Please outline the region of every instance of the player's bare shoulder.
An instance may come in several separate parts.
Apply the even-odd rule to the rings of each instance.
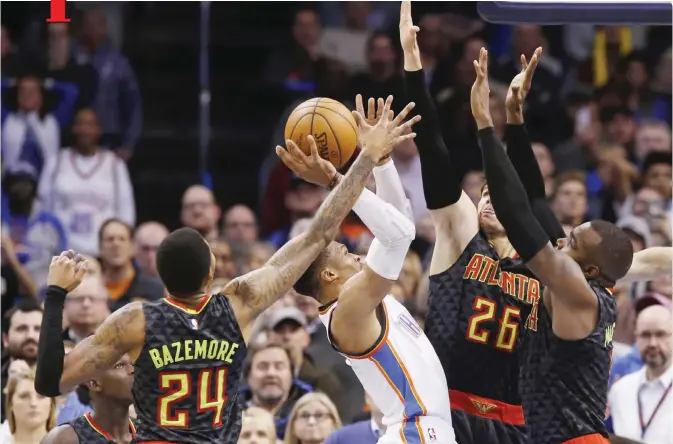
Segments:
[[[63,424],[50,430],[48,434],[41,439],[40,444],[80,444],[79,438],[73,427],[67,424]]]

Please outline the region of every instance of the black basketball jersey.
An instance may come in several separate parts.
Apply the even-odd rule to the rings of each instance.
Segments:
[[[146,326],[145,344],[139,357],[135,363],[135,374],[133,394],[138,424],[138,441],[165,441],[177,443],[223,443],[236,442],[241,426],[241,408],[237,398],[244,360],[247,351],[243,337],[228,298],[222,295],[215,295],[205,299],[197,309],[190,309],[171,299],[164,299],[143,304]]]
[[[599,316],[595,329],[586,339],[574,341],[559,339],[552,331],[552,319],[541,302],[539,309],[539,330],[527,339],[522,365],[520,386],[526,418],[531,431],[532,442],[539,444],[557,444],[585,435],[599,433],[607,437],[607,432],[604,422],[606,410],[608,383],[613,347],[612,343],[617,313],[616,302],[610,291],[592,282],[591,286],[598,298]]]
[[[95,422],[91,413],[88,413],[66,423],[72,427],[77,435],[80,444],[115,444],[111,436],[106,432],[97,424]],[[137,442],[136,437],[136,427],[133,420],[129,419],[129,428],[132,438],[132,444]]]
[[[532,317],[531,312],[539,299],[540,289],[539,282],[521,273],[525,270],[518,259],[505,258],[501,259],[482,233],[478,233],[470,242],[455,263],[448,270],[430,277],[429,305],[425,326],[425,332],[437,352],[444,369],[449,389],[515,405],[521,405],[518,387],[520,334]]]

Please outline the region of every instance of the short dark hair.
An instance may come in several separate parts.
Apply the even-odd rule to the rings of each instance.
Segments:
[[[326,258],[326,253],[324,250],[313,262],[304,273],[297,281],[294,285],[293,288],[296,292],[302,295],[311,297],[317,300],[319,300],[321,285],[319,273]]]
[[[294,362],[293,362],[291,353],[288,347],[280,343],[272,341],[266,341],[266,342],[249,347],[243,366],[243,373],[244,379],[247,379],[251,371],[254,358],[257,354],[269,349],[276,348],[283,350],[286,353],[290,366],[291,375],[295,374]]]
[[[112,224],[115,223],[119,224],[123,226],[127,229],[130,239],[132,240],[134,236],[134,227],[122,220],[118,218],[109,218],[104,221],[101,225],[99,229],[98,236],[99,243],[102,242],[104,233],[107,227]]]
[[[181,228],[172,232],[162,241],[157,250],[156,263],[159,275],[169,293],[178,296],[192,296],[200,293],[205,280],[210,273],[211,263],[211,250],[205,239],[195,230],[191,228]]]
[[[665,164],[671,166],[673,163],[673,157],[671,153],[661,152],[652,152],[646,156],[643,162],[642,171],[646,174],[651,167],[655,165]]]
[[[38,311],[43,314],[43,309],[39,303],[35,299],[31,298],[23,298],[17,302],[14,306],[7,311],[4,316],[4,321],[2,324],[2,333],[8,333],[11,327],[11,320],[15,313],[19,312],[28,313]]]
[[[554,186],[552,194],[552,201],[556,196],[556,195],[560,189],[563,185],[569,182],[577,182],[581,183],[586,190],[586,173],[578,170],[570,170],[561,173],[557,175],[554,181]]]
[[[601,276],[610,283],[614,283],[625,275],[631,266],[634,252],[632,244],[627,234],[615,225],[609,222],[602,220],[595,220],[590,222],[590,226],[600,235],[601,239],[593,256],[597,266],[599,267]]]

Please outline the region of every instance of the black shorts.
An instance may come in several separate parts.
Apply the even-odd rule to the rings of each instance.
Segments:
[[[452,423],[455,433],[457,444],[529,444],[527,429],[525,425],[515,425],[502,422],[498,420],[486,418],[469,414],[462,410],[452,409],[451,413],[452,419]]]

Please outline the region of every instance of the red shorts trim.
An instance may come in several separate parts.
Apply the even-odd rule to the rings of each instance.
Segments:
[[[586,435],[579,437],[563,442],[562,444],[608,444],[611,442],[601,434],[595,433],[593,434]]]
[[[463,411],[471,415],[495,420],[514,425],[525,425],[525,420],[524,413],[521,406],[513,405],[455,390],[449,390],[451,408]]]
[[[172,442],[166,441],[140,441],[136,444],[181,444],[179,443]]]

